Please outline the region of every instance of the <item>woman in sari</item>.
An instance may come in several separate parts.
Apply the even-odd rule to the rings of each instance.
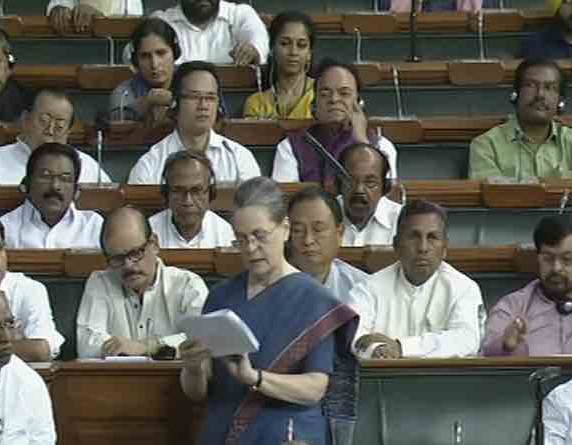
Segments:
[[[351,360],[349,350],[357,322],[356,314],[335,299],[329,291],[310,277],[291,266],[284,257],[284,247],[289,235],[289,224],[281,191],[271,178],[257,177],[243,183],[235,194],[233,225],[245,270],[241,275],[213,287],[202,312],[206,313],[225,308],[233,310],[251,329],[260,342],[260,350],[254,354],[214,359],[198,340],[186,340],[180,348],[184,365],[181,375],[182,387],[187,396],[196,401],[208,400],[208,415],[202,430],[200,443],[206,445],[258,445],[279,444],[288,438],[305,441],[313,445],[326,445],[330,443],[327,416],[332,412],[328,405],[339,405],[340,401],[323,402],[334,367],[341,357]]]

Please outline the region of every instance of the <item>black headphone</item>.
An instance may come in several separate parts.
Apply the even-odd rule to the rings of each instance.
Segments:
[[[0,38],[4,39],[6,46],[7,51],[4,51],[7,58],[7,61],[9,69],[11,69],[15,66],[16,62],[16,59],[11,50],[11,46],[8,34],[4,30],[0,28]]]
[[[180,150],[170,155],[165,162],[164,168],[162,173],[161,182],[161,193],[164,200],[168,203],[169,196],[168,171],[176,162],[186,160],[194,160],[200,163],[208,169],[210,176],[208,190],[209,203],[215,200],[217,195],[217,187],[215,173],[210,160],[204,155],[197,153],[193,153],[187,150]]]
[[[164,40],[165,43],[170,47],[173,54],[173,60],[175,61],[179,59],[182,53],[175,30],[166,22],[158,18],[148,18],[143,21],[135,30],[131,36],[132,46],[133,46],[130,58],[132,64],[139,69],[137,51],[139,44],[144,38],[152,35],[156,35]]]
[[[556,309],[559,314],[566,316],[572,314],[572,301],[568,300],[564,301],[565,300],[560,300],[556,302]]]
[[[510,93],[509,99],[510,103],[514,105],[515,107],[518,103],[519,97],[519,93],[516,91],[512,91],[511,95]],[[560,99],[557,105],[557,113],[560,114],[562,113],[565,107],[565,101],[562,99]]]

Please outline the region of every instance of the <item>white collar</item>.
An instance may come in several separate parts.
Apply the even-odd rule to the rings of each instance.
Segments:
[[[157,291],[159,287],[162,277],[163,263],[161,259],[157,257],[156,266],[156,274],[155,279],[150,287],[146,288],[143,295],[147,294],[149,292],[153,293]],[[120,281],[124,294],[127,298],[140,297],[131,289],[126,289]]]
[[[438,273],[441,267],[441,263],[439,266],[429,279],[422,284],[418,286],[413,285],[407,278],[404,273],[404,269],[399,262],[398,273],[398,280],[402,285],[409,296],[421,295],[426,293],[432,287]]]
[[[367,222],[364,228],[368,226],[373,219],[379,224],[387,229],[392,229],[391,221],[389,218],[390,209],[389,206],[388,198],[382,196],[379,201],[373,214]],[[355,228],[357,231],[357,227],[348,219],[346,214],[344,205],[343,196],[339,194],[338,201],[342,208],[344,215],[344,219],[345,225]]]
[[[41,225],[48,226],[43,220],[42,216],[38,209],[34,206],[29,198],[26,198],[23,205],[23,209],[25,213],[25,219],[29,219],[30,222],[36,225]],[[75,203],[72,201],[66,212],[62,218],[58,222],[54,227],[63,223],[71,224],[76,217],[78,211],[75,206]],[[53,227],[50,227],[51,230]]]
[[[202,239],[204,235],[203,228],[202,224],[207,214],[208,210],[205,213],[201,222],[201,227],[195,236],[189,242],[181,235],[176,226],[173,220],[173,212],[169,207],[166,211],[165,217],[167,218],[167,223],[168,227],[172,234],[187,245],[198,245]]]
[[[30,147],[29,146],[20,135],[16,139],[16,143],[20,149],[24,151],[28,156],[31,155],[32,151]]]
[[[230,10],[230,6],[226,1],[221,0],[219,4],[219,10],[217,15],[210,20],[206,28],[203,29],[191,23],[185,15],[180,3],[175,7],[175,21],[184,22],[188,26],[195,30],[204,31],[210,27],[215,21],[219,20],[223,20],[229,23],[231,18]]]
[[[211,127],[208,143],[207,150],[227,149],[225,141],[223,137],[217,133]],[[182,150],[186,149],[182,141],[181,135],[179,133],[178,129],[175,129],[172,134],[175,140],[176,145]]]

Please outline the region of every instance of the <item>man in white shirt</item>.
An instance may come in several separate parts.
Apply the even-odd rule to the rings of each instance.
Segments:
[[[177,64],[195,60],[207,61],[215,64],[256,65],[266,63],[269,47],[267,30],[264,24],[252,6],[244,3],[238,4],[221,0],[179,0],[178,5],[164,11],[158,11],[151,14],[168,22],[176,31],[181,49],[181,56],[176,62]]]
[[[134,208],[127,206],[118,208],[107,215],[102,231],[101,244],[109,266],[106,270],[93,272],[87,281],[77,317],[78,357],[101,357],[119,355],[154,355],[165,346],[176,349],[187,337],[177,329],[177,324],[182,317],[189,315],[200,315],[208,292],[205,282],[196,274],[190,271],[165,266],[158,257],[159,248],[157,239],[144,215]]]
[[[261,175],[260,169],[252,153],[245,147],[217,133],[213,129],[216,120],[222,117],[224,110],[221,100],[221,85],[214,65],[206,62],[196,61],[182,64],[176,71],[171,86],[174,99],[173,110],[176,126],[173,132],[154,146],[140,158],[130,173],[128,183],[133,184],[160,184],[166,159],[173,152],[184,150],[205,155],[210,161],[215,172],[217,183],[227,182],[235,186],[253,177]]]
[[[374,274],[368,279],[356,285],[351,292],[354,308],[360,316],[360,324],[356,334],[355,349],[358,355],[368,358],[433,357],[461,357],[477,353],[481,341],[478,316],[479,306],[483,304],[479,285],[444,261],[448,244],[446,232],[447,217],[444,209],[437,205],[423,200],[415,200],[407,203],[400,213],[394,247],[398,261],[392,265]]]
[[[6,231],[6,245],[10,248],[99,248],[99,234],[103,220],[100,215],[92,211],[81,211],[76,209],[73,201],[77,199],[79,191],[78,177],[81,173],[81,161],[77,151],[72,146],[56,143],[46,143],[34,150],[26,166],[26,175],[20,187],[26,195],[24,203],[14,210],[0,217]]]
[[[399,214],[402,206],[385,197],[391,191],[391,184],[388,159],[376,146],[364,143],[356,143],[346,148],[340,155],[339,161],[353,180],[337,180],[337,187],[341,194],[339,199],[343,209],[345,230],[342,245],[358,247],[369,245],[387,245],[391,244],[396,231]]]
[[[545,430],[545,445],[568,445],[572,443],[572,380],[558,386],[551,391],[545,399],[543,403],[543,418]]]
[[[313,113],[317,123],[308,129],[293,132],[278,144],[273,166],[272,177],[277,182],[296,182],[305,181],[318,182],[327,187],[333,182],[334,174],[326,160],[319,155],[308,141],[307,133],[314,137],[330,155],[337,159],[345,148],[357,142],[375,145],[386,156],[390,166],[388,170],[393,176],[396,172],[396,150],[392,143],[384,137],[368,133],[367,118],[363,110],[364,104],[360,97],[361,86],[358,72],[354,66],[331,59],[323,59],[316,72],[315,91],[315,109]]]
[[[47,388],[41,377],[15,354],[10,340],[11,332],[15,328],[16,321],[5,298],[0,295],[0,443],[4,445],[56,445],[56,434],[51,401]]]
[[[348,303],[351,289],[356,283],[366,279],[370,275],[337,258],[344,230],[341,208],[335,198],[317,186],[311,186],[303,189],[292,197],[289,202],[288,215],[290,222],[290,237],[288,246],[289,260],[293,265],[302,271],[308,273],[330,290],[340,301]]]
[[[44,285],[21,274],[7,271],[7,255],[4,241],[5,237],[4,226],[0,222],[0,298],[5,298],[10,309],[17,321],[11,337],[13,350],[22,360],[38,362],[51,360],[57,356],[64,339],[55,328],[47,292]]]
[[[0,147],[0,185],[15,185],[20,183],[25,174],[26,165],[31,154],[36,148],[45,143],[55,142],[63,144],[67,144],[69,134],[74,121],[74,114],[73,105],[66,94],[59,91],[45,89],[38,92],[34,100],[32,110],[24,113],[23,122],[23,130],[15,143]],[[93,158],[77,149],[82,165],[82,172],[78,182],[84,183],[88,182],[95,183],[98,179],[98,164]],[[110,182],[108,175],[102,170],[102,182]]]
[[[166,162],[163,173],[162,192],[166,204],[168,208],[152,216],[149,221],[153,231],[157,236],[161,248],[205,248],[230,247],[235,237],[232,227],[228,222],[209,209],[210,202],[216,198],[216,182],[210,161],[205,156],[187,151],[179,151],[170,155]]]
[[[129,15],[140,16],[144,14],[142,0],[79,0],[50,0],[48,5],[46,14],[49,18],[51,25],[58,34],[64,34],[67,28],[73,28],[77,32],[86,32],[90,30],[92,26],[94,17],[98,17],[124,15]]]

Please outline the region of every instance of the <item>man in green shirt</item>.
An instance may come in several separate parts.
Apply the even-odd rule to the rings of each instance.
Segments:
[[[554,61],[545,59],[527,59],[520,64],[515,73],[514,90],[510,99],[516,109],[516,115],[511,115],[506,122],[473,139],[470,148],[469,176],[473,179],[498,178],[512,178],[517,181],[528,181],[532,178],[561,178],[572,177],[572,130],[555,121],[555,116],[562,111],[564,104],[566,81],[564,74]]]

